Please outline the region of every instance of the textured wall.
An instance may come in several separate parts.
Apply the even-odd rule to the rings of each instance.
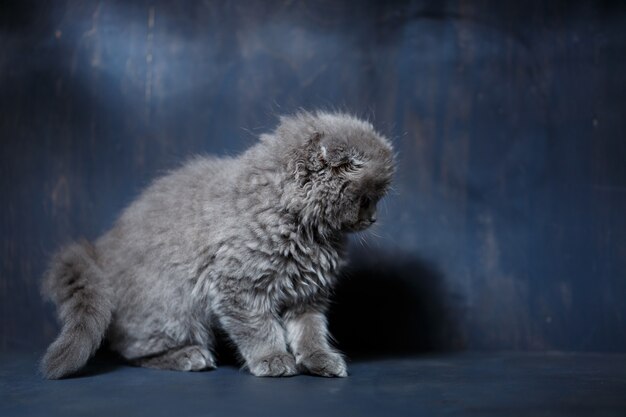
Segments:
[[[274,127],[277,113],[320,107],[346,109],[371,118],[378,128],[392,137],[401,162],[394,193],[383,203],[380,226],[362,242],[354,240],[353,266],[338,291],[332,324],[339,341],[347,352],[379,355],[448,348],[603,350],[626,350],[626,8],[609,2],[535,1],[351,2],[101,1],[21,1],[4,2],[0,14],[0,216],[0,348],[39,348],[57,331],[51,308],[41,302],[37,286],[48,254],[59,244],[81,236],[94,238],[111,224],[117,214],[150,179],[194,153],[236,154],[253,142],[255,136]],[[373,325],[380,339],[366,341]]]

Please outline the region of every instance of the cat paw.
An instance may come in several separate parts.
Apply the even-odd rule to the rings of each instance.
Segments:
[[[297,374],[297,369],[294,357],[288,353],[275,353],[256,360],[249,364],[250,371],[253,375],[261,377],[267,377],[290,376]]]
[[[213,356],[209,350],[201,346],[196,345],[192,345],[169,351],[158,355],[145,357],[132,360],[131,362],[139,366],[156,369],[164,369],[182,371],[198,371],[212,369],[216,369],[216,364]]]
[[[310,374],[328,377],[346,377],[348,376],[346,363],[340,354],[333,352],[318,351],[302,357],[302,358],[299,362],[300,367]]]
[[[216,364],[212,354],[209,350],[198,346],[190,346],[177,351],[177,357],[178,369],[184,371],[197,371],[216,368]]]

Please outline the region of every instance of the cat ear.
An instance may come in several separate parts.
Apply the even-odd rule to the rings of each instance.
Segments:
[[[329,153],[327,145],[322,142],[323,134],[320,132],[314,132],[310,137],[308,141],[308,148],[312,155],[314,155],[319,162],[324,166],[328,165],[329,161]]]
[[[322,136],[323,136],[321,132],[315,131],[311,136],[309,140],[310,143],[314,144],[318,144],[321,142]]]
[[[313,152],[322,167],[329,167],[334,170],[355,170],[359,168],[363,165],[362,159],[358,157],[354,151],[346,146],[346,144],[340,142],[334,141],[323,134],[323,133],[315,131],[310,137],[308,141],[308,149]]]
[[[333,145],[321,143],[319,147],[318,159],[326,166],[330,167],[333,171],[353,171],[358,169],[364,165],[363,160],[351,149],[347,149],[342,146]]]
[[[355,172],[361,168],[364,164],[363,160],[353,155],[348,155],[350,156],[345,156],[340,159],[331,165],[334,172],[344,172],[342,173],[351,172]]]

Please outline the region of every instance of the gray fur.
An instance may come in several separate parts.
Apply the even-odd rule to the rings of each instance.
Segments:
[[[338,269],[343,265],[347,233],[362,230],[375,221],[376,203],[385,194],[395,168],[391,145],[368,123],[344,114],[304,112],[281,118],[277,129],[237,158],[199,157],[156,181],[125,210],[112,229],[94,243],[73,244],[55,255],[44,281],[44,292],[56,303],[63,329],[42,360],[42,371],[47,378],[60,378],[81,368],[106,336],[111,348],[139,366],[181,370],[214,369],[212,328],[220,325],[232,339],[250,372],[259,376],[285,376],[303,372],[326,376],[347,376],[345,361],[329,342],[325,312]]]

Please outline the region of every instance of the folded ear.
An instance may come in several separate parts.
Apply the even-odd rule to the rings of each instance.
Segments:
[[[323,135],[321,132],[315,131],[311,136],[309,140],[309,143],[312,144],[317,145],[320,143],[323,136]]]
[[[320,142],[323,135],[319,132],[313,132],[305,141],[305,145],[295,153],[294,166],[293,166],[296,178],[303,186],[306,183],[311,172],[314,172],[323,169],[324,163],[320,156],[318,155],[320,151]]]
[[[328,140],[324,138],[319,139],[318,158],[323,165],[329,167],[334,170],[342,169],[355,170],[359,168],[363,165],[363,161],[359,157],[354,149],[348,147],[347,144],[340,142]]]

